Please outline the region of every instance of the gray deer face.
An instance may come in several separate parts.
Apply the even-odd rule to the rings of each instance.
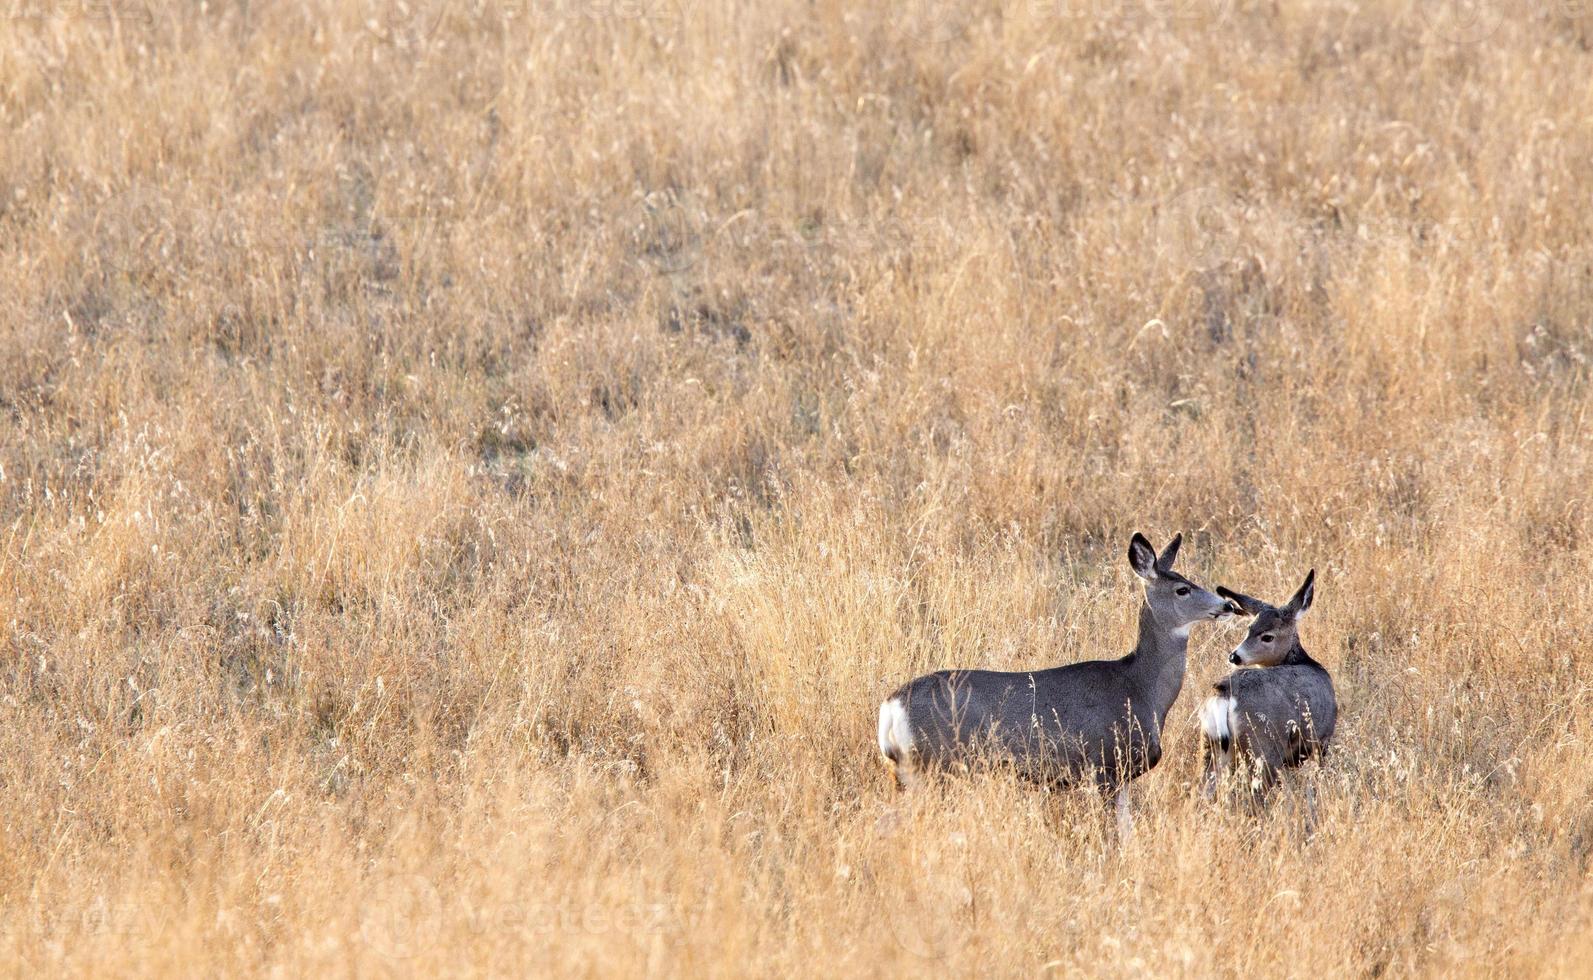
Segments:
[[[1284,607],[1276,607],[1259,600],[1219,586],[1218,593],[1233,602],[1247,615],[1255,616],[1245,639],[1229,656],[1230,663],[1242,666],[1272,666],[1283,660],[1296,645],[1299,618],[1308,610],[1314,598],[1314,568],[1308,574],[1301,587]]]
[[[1164,628],[1187,635],[1188,629],[1197,622],[1225,619],[1237,613],[1238,607],[1200,586],[1172,569],[1181,543],[1181,534],[1176,536],[1159,557],[1145,536],[1135,533],[1129,547],[1129,562],[1134,571],[1145,583],[1146,600],[1156,619]]]

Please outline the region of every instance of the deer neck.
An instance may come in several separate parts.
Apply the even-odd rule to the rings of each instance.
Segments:
[[[1138,641],[1130,662],[1136,685],[1155,713],[1160,725],[1180,692],[1186,668],[1189,627],[1167,628],[1159,622],[1147,601],[1140,608]]]
[[[1305,650],[1296,637],[1294,645],[1286,656],[1280,663],[1284,665],[1301,665],[1320,666]]]

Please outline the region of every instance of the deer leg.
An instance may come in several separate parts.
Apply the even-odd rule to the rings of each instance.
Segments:
[[[1315,785],[1315,781],[1310,774],[1305,774],[1305,793],[1306,811],[1304,823],[1305,835],[1307,839],[1313,837],[1317,823],[1317,803]]]
[[[1115,812],[1118,837],[1120,843],[1126,842],[1133,834],[1133,818],[1130,806],[1129,791],[1129,783],[1125,782],[1117,791],[1115,799]]]
[[[1268,759],[1258,755],[1250,758],[1249,786],[1248,798],[1252,813],[1258,814],[1264,809],[1267,798],[1278,780],[1277,769]]]
[[[1202,796],[1209,801],[1214,800],[1220,783],[1228,765],[1227,754],[1219,751],[1215,748],[1210,740],[1204,740],[1203,745],[1203,765]]]
[[[894,763],[892,767],[893,780],[897,794],[905,793],[908,789],[911,775],[906,766],[905,760]]]

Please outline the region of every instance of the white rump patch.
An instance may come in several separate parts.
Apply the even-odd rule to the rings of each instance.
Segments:
[[[891,698],[880,705],[878,725],[878,740],[881,753],[888,759],[899,764],[906,763],[913,747],[913,739],[905,706],[900,698]]]
[[[1227,743],[1229,750],[1220,752],[1225,757],[1230,753],[1234,735],[1233,714],[1237,706],[1236,700],[1231,697],[1212,696],[1204,702],[1199,712],[1201,728],[1207,739],[1220,745]]]

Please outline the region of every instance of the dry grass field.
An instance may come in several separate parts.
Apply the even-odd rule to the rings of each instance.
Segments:
[[[20,974],[869,976],[905,973],[1148,976],[1588,975],[1593,954],[1593,420],[1589,416],[1593,313],[1593,14],[1580,1],[910,0],[888,5],[815,0],[0,0],[0,965]],[[1139,595],[1123,551],[1132,531],[1187,535],[1181,567],[1196,580],[1282,600],[1314,565],[1318,600],[1302,632],[1340,688],[1339,749],[1319,773],[1320,826],[1301,833],[1298,778],[1256,819],[1199,798],[1193,715],[1243,624],[1199,629],[1161,767],[1134,785],[1137,833],[1120,847],[1099,801],[984,777],[897,799],[874,745],[875,707],[898,683],[934,667],[1039,667],[1128,652]]]

